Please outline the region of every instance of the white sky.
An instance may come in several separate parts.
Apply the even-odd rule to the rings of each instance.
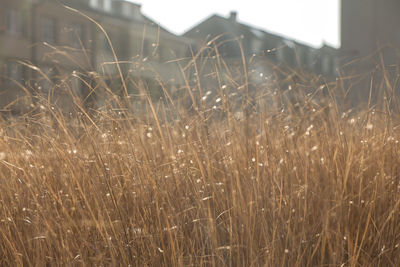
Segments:
[[[142,12],[164,27],[174,33],[181,34],[194,26],[212,14],[216,13],[223,16],[228,16],[231,10],[237,11],[239,21],[256,27],[294,39],[313,46],[320,46],[323,41],[336,47],[340,46],[339,33],[339,0],[218,0],[204,0],[200,1],[184,0],[130,0],[142,5]]]

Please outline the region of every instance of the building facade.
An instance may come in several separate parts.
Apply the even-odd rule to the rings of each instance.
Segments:
[[[392,64],[396,62],[396,51],[400,46],[400,31],[398,26],[400,25],[400,17],[398,14],[400,10],[400,2],[395,0],[341,0],[341,44],[340,55],[343,63],[359,59],[364,59],[378,52],[383,52],[384,59],[388,64]]]
[[[135,87],[134,79],[139,78],[150,81],[155,78],[153,73],[158,73],[157,80],[172,86],[179,86],[183,81],[178,64],[171,62],[171,59],[182,58],[187,48],[190,44],[190,40],[175,35],[164,29],[142,14],[140,5],[127,1],[113,0],[72,0],[68,1],[36,0],[1,0],[0,41],[0,70],[2,74],[0,81],[0,107],[6,110],[9,103],[18,102],[21,107],[30,103],[22,100],[29,93],[38,92],[48,96],[51,90],[52,103],[58,103],[64,106],[71,104],[71,93],[85,98],[89,95],[95,96],[96,100],[102,101],[104,87],[129,94]]]
[[[398,26],[400,25],[400,17],[398,14],[400,10],[400,2],[396,0],[341,0],[341,38],[340,59],[343,74],[354,78],[346,82],[346,87],[350,87],[349,95],[356,102],[368,100],[372,87],[372,100],[377,99],[385,88],[389,89],[389,94],[399,90],[397,83],[391,81],[397,81],[397,76],[399,72],[399,65],[400,31]]]
[[[29,26],[31,19],[31,8],[33,3],[29,1],[15,0],[6,0],[2,2],[2,7],[0,10],[0,61],[0,83],[2,86],[0,93],[0,107],[3,107],[10,103],[10,101],[24,96],[24,83],[28,76],[27,70],[18,62],[22,60],[31,59],[33,50],[31,47],[32,30]],[[3,89],[6,87],[11,89],[7,90]]]
[[[221,56],[228,59],[241,59],[242,54],[249,59],[255,56],[262,56],[268,62],[273,65],[279,65],[288,67],[292,69],[302,69],[314,72],[328,76],[335,76],[337,65],[337,49],[324,44],[321,48],[314,48],[269,32],[256,28],[238,21],[236,12],[231,12],[230,16],[224,17],[217,15],[213,15],[192,28],[183,35],[196,41],[199,47],[212,43],[218,47]]]
[[[384,51],[383,58],[388,64],[396,63],[397,48],[400,44],[400,35],[395,28],[400,22],[396,11],[400,9],[400,3],[395,0],[348,0],[342,1],[342,9],[341,46],[339,50],[327,45],[316,48],[273,34],[238,21],[236,12],[232,12],[228,17],[213,15],[198,24],[181,36],[174,35],[145,16],[141,11],[141,6],[124,0],[0,0],[0,87],[0,108],[7,110],[7,105],[16,101],[23,107],[29,105],[29,98],[24,99],[27,93],[37,92],[47,95],[54,91],[52,102],[69,104],[71,93],[86,99],[89,94],[101,105],[105,100],[104,90],[109,89],[120,94],[136,94],[137,80],[146,81],[149,87],[162,83],[172,88],[178,88],[188,84],[180,68],[194,55],[201,51],[202,56],[211,58],[216,56],[216,47],[219,56],[231,65],[242,65],[243,55],[249,68],[249,77],[254,77],[254,83],[276,67],[288,68],[295,71],[313,72],[329,77],[336,77],[338,66],[358,58],[364,58],[378,50]],[[209,74],[205,79],[211,76],[213,71],[210,66]]]

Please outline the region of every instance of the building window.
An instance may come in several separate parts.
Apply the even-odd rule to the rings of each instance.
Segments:
[[[140,9],[140,7],[134,7],[133,10],[133,18],[137,20],[142,20],[142,15]]]
[[[111,52],[111,46],[112,44],[114,49],[115,47],[113,42],[114,38],[114,34],[110,32],[107,33],[107,34],[112,43],[109,42],[106,36],[103,35],[99,38],[101,38],[101,48],[103,51],[104,52]]]
[[[105,0],[97,0],[97,7],[103,9],[104,9],[105,4]]]
[[[111,12],[111,1],[109,0],[102,0],[103,2],[103,9],[109,12],[110,10]]]
[[[43,17],[41,20],[41,39],[43,42],[52,43],[52,44],[56,43],[56,23],[55,19],[46,17]]]
[[[90,7],[94,8],[95,7],[97,6],[97,2],[99,1],[95,0],[90,0]]]
[[[127,17],[130,17],[131,16],[133,12],[132,11],[131,4],[129,3],[124,3],[122,10],[123,15]]]
[[[23,83],[24,79],[23,71],[23,67],[22,65],[17,63],[18,62],[7,62],[6,67],[6,75],[10,82],[15,83],[15,82],[22,83]]]
[[[22,36],[23,34],[23,18],[21,12],[17,10],[13,9],[9,9],[6,13],[6,29],[9,34],[17,36]]]
[[[53,87],[56,80],[55,72],[54,68],[46,66],[40,68],[43,74],[44,75],[39,76],[39,82],[40,88],[43,93],[48,93],[52,88]]]
[[[84,47],[84,28],[82,24],[71,24],[66,30],[69,37],[68,40],[70,46],[76,48],[81,48],[83,44]]]
[[[101,9],[107,11],[111,11],[111,1],[109,0],[90,0],[90,5],[92,8]]]

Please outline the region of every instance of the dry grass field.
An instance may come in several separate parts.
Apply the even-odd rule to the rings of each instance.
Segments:
[[[17,117],[4,116],[0,123],[0,266],[339,266],[400,266],[400,131],[398,124],[395,98],[384,91],[378,101],[348,110],[334,95],[343,86],[342,79],[327,84],[318,78],[307,77],[300,81],[285,81],[285,88],[261,84],[250,95],[246,84],[230,83],[208,94],[201,90],[200,82],[193,86],[198,89],[183,91],[177,99],[165,97],[161,102],[144,94],[140,113],[128,112],[129,108],[115,97],[110,105],[88,111],[76,100],[74,112],[66,113],[37,95],[31,110]],[[242,96],[241,101],[230,99],[236,91]],[[191,106],[183,103],[188,100],[194,100]]]

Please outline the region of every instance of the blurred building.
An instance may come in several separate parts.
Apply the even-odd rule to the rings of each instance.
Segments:
[[[397,51],[400,46],[400,32],[399,28],[400,22],[400,18],[399,14],[400,8],[400,1],[396,0],[341,0],[341,47],[340,52],[341,58],[344,63],[356,60],[362,60],[374,55],[378,52],[383,52],[384,61],[390,64],[396,63],[398,60]]]
[[[388,90],[385,94],[390,95],[394,92],[399,90],[397,81],[399,72],[399,64],[400,32],[399,28],[400,22],[400,1],[396,0],[341,0],[341,38],[340,59],[343,75],[353,77],[350,79],[345,79],[345,87],[349,88],[349,95],[355,102],[368,100],[372,87],[372,100],[376,99],[384,90]]]
[[[328,76],[335,76],[337,64],[337,49],[331,47],[326,45],[320,48],[311,47],[275,34],[270,33],[238,21],[236,12],[231,12],[230,16],[224,17],[217,15],[213,15],[192,28],[183,35],[196,41],[198,47],[210,46],[214,46],[218,48],[219,55],[226,60],[241,60],[242,54],[248,59],[256,57],[265,59],[265,69],[269,64],[274,66],[278,65],[288,67],[295,70],[300,69],[311,71]]]
[[[139,78],[154,84],[162,82],[171,86],[178,86],[183,83],[183,78],[178,64],[171,59],[183,58],[190,44],[190,40],[172,34],[142,14],[140,5],[127,1],[113,0],[1,0],[0,17],[0,86],[0,107],[4,108],[9,103],[17,100],[22,106],[30,103],[20,100],[26,95],[26,91],[37,91],[49,96],[50,89],[55,92],[52,101],[64,105],[71,103],[71,92],[76,95],[101,97],[101,93],[95,92],[89,88],[102,90],[106,87],[123,92],[127,87],[129,93],[135,90],[135,79]],[[124,78],[125,84],[121,83],[121,74]]]
[[[400,42],[400,32],[396,29],[400,22],[400,18],[397,14],[400,9],[400,2],[396,0],[341,0],[341,49],[336,49],[327,45],[312,47],[254,27],[239,21],[237,12],[233,12],[227,17],[213,15],[207,18],[181,36],[174,35],[141,13],[141,6],[124,0],[0,0],[0,110],[13,101],[17,101],[22,106],[30,105],[29,98],[23,99],[30,92],[41,92],[47,96],[51,90],[55,92],[53,102],[66,104],[71,103],[70,93],[80,95],[84,99],[94,98],[101,103],[104,99],[103,89],[109,89],[119,93],[137,94],[138,81],[148,83],[144,86],[155,88],[161,83],[171,88],[178,88],[196,80],[197,70],[189,70],[183,66],[189,61],[179,59],[200,58],[222,58],[226,65],[242,67],[244,58],[249,72],[249,78],[255,83],[260,82],[272,71],[277,68],[317,73],[329,77],[336,77],[338,65],[365,72],[367,77],[381,63],[397,71]],[[202,65],[205,81],[211,80],[217,74],[212,64],[222,64],[209,61],[209,65]],[[360,77],[360,87],[369,89],[369,81],[364,82]],[[120,81],[123,75],[125,85]],[[187,81],[183,75],[189,75]]]
[[[24,96],[24,82],[27,77],[26,69],[16,61],[20,60],[32,60],[32,55],[31,42],[32,30],[29,26],[32,19],[31,14],[32,3],[27,1],[15,0],[2,1],[1,3],[0,14],[0,82],[1,86],[0,95],[0,107],[3,107],[16,98]]]

